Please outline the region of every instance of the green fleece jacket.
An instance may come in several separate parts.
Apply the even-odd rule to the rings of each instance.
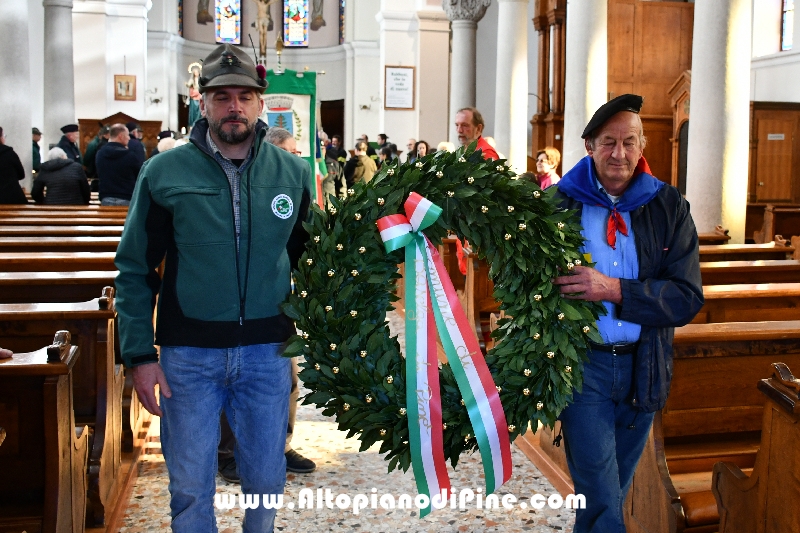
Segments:
[[[307,162],[264,141],[267,128],[261,120],[257,125],[254,157],[242,174],[240,186],[241,241],[237,250],[231,188],[225,173],[206,145],[207,120],[195,124],[189,144],[173,149],[147,161],[140,171],[115,262],[119,272],[116,282],[120,340],[123,362],[127,368],[159,360],[154,345],[222,348],[284,341],[295,332],[293,322],[281,312],[279,306],[290,291],[290,274],[304,250],[308,236],[302,226],[308,215],[311,193],[311,171]],[[154,334],[152,314],[158,295],[158,319]],[[163,280],[156,270],[165,258]]]

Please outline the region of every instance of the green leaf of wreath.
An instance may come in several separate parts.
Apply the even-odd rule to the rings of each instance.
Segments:
[[[289,340],[286,355],[304,355],[300,377],[311,392],[303,402],[319,406],[325,415],[335,415],[340,429],[360,438],[363,450],[379,440],[390,471],[398,466],[407,471],[411,460],[405,411],[405,368],[397,339],[391,336],[385,316],[397,299],[394,292],[402,250],[386,254],[376,224],[378,218],[403,211],[403,203],[413,190],[444,209],[441,218],[424,232],[435,245],[450,232],[470,242],[480,258],[488,262],[495,298],[506,315],[492,335],[498,342],[485,358],[497,385],[512,439],[540,423],[551,426],[572,397],[573,388],[580,388],[588,338],[599,342],[594,320],[604,311],[600,303],[563,299],[550,280],[582,261],[580,223],[575,214],[558,208],[553,189],[544,191],[528,180],[518,178],[503,161],[486,161],[473,145],[453,153],[439,152],[402,166],[388,164],[368,183],[358,183],[343,201],[332,197],[325,211],[315,207],[312,220],[306,227],[312,236],[295,276],[296,290],[282,308],[304,334]],[[468,417],[449,364],[440,367],[445,456],[455,467],[461,453],[478,449]]]

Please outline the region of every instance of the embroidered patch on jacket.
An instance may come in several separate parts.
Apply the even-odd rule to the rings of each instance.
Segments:
[[[293,204],[291,198],[285,194],[278,194],[273,200],[271,206],[274,214],[281,219],[287,219],[293,214]]]

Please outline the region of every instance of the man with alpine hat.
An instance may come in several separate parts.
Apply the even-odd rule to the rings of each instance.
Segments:
[[[677,189],[653,177],[642,153],[646,142],[639,113],[643,97],[626,93],[606,103],[597,110],[582,134],[588,155],[572,168],[557,185],[563,207],[579,211],[585,240],[583,252],[594,267],[577,265],[571,273],[554,279],[564,297],[602,302],[608,312],[596,322],[603,343],[591,344],[584,370],[583,386],[560,416],[565,440],[565,451],[576,492],[586,496],[586,508],[577,510],[574,532],[624,532],[623,503],[647,438],[655,412],[665,406],[672,374],[671,345],[674,327],[689,323],[703,304],[697,233],[686,202]]]
[[[267,86],[266,73],[238,48],[227,44],[218,46],[206,59],[199,83],[201,119],[194,126],[189,143],[149,159],[140,171],[115,263],[120,272],[116,281],[122,359],[133,376],[135,389],[146,410],[161,417],[161,444],[170,478],[172,531],[192,533],[215,532],[214,499],[220,412],[224,409],[237,442],[235,453],[244,494],[259,495],[259,505],[246,511],[243,532],[272,532],[276,509],[266,509],[261,498],[284,493],[285,467],[284,451],[292,362],[282,356],[282,345],[295,331],[293,323],[279,308],[290,291],[290,271],[303,253],[308,234],[301,228],[311,202],[311,169],[306,162],[264,141],[267,125],[258,118],[265,107],[261,96]],[[154,335],[151,311],[158,295],[157,322]],[[156,271],[163,258],[165,262],[163,280]],[[153,391],[159,385],[160,403]]]
[[[76,162],[82,165],[81,153],[77,143],[79,139],[79,126],[76,124],[69,124],[60,128],[63,134],[63,135],[57,145],[60,148],[67,154],[67,158]]]

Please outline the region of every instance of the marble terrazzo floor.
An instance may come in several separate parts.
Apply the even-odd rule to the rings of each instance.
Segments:
[[[274,526],[276,532],[324,533],[330,532],[380,533],[532,532],[536,533],[571,532],[575,511],[564,509],[522,509],[518,504],[512,509],[477,509],[474,503],[463,510],[444,508],[420,519],[415,509],[365,509],[355,516],[351,510],[329,509],[280,509]],[[377,452],[378,444],[366,452],[358,453],[359,443],[356,439],[345,439],[345,433],[338,431],[333,420],[325,417],[315,407],[299,405],[293,447],[317,463],[317,470],[310,474],[287,474],[285,501],[296,500],[301,489],[329,488],[333,494],[370,495],[373,488],[377,488],[377,494],[416,495],[413,474],[399,471],[387,473],[387,464]],[[158,533],[170,531],[168,479],[165,463],[157,444],[158,426],[157,417],[150,432],[155,444],[140,459],[138,476],[122,520],[120,533]],[[546,497],[557,492],[518,448],[512,445],[513,473],[512,479],[497,491],[498,495],[514,494],[520,502],[537,493]],[[455,489],[469,488],[475,491],[481,484],[483,474],[479,454],[462,457],[456,471],[450,470],[451,482]],[[240,533],[243,511],[237,508],[229,510],[216,510],[217,524],[221,533]],[[239,486],[230,484],[217,477],[217,493],[239,495]],[[388,318],[403,347],[402,322],[396,315]]]

